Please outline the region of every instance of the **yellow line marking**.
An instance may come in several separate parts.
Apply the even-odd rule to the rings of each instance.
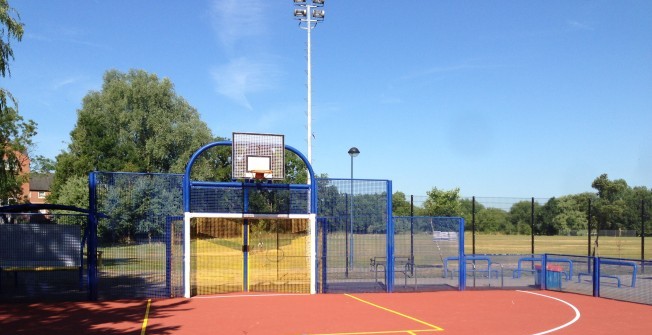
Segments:
[[[410,316],[390,309],[370,302],[354,296],[349,294],[344,295],[354,299],[382,310],[398,315],[408,319],[432,328],[432,330],[441,331],[445,330],[444,329],[426,322]]]
[[[151,299],[148,299],[146,310],[143,322],[141,329],[141,335],[145,335],[146,333],[146,329],[148,321],[150,308],[151,304]]]

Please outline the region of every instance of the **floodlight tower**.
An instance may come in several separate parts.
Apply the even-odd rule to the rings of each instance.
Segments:
[[[307,31],[307,120],[307,146],[308,144],[307,156],[308,162],[312,164],[312,100],[311,83],[312,79],[311,72],[311,30],[320,22],[324,20],[325,16],[325,11],[322,9],[324,5],[324,0],[311,0],[307,2],[306,0],[293,0],[295,6],[294,13],[295,19],[299,20],[299,27]]]

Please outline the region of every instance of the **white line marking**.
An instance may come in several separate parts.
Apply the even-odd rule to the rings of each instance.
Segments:
[[[563,303],[567,305],[573,309],[575,313],[575,317],[570,321],[562,325],[552,329],[537,333],[532,335],[541,335],[551,333],[569,326],[574,323],[580,318],[581,314],[579,310],[575,306],[570,303],[558,298],[538,293],[527,291],[517,290],[517,292],[527,293],[544,297],[558,301]]]
[[[195,296],[191,298],[194,299],[212,299],[233,298],[237,298],[260,297],[268,297],[291,296],[303,296],[312,295],[310,294],[293,293],[289,293],[287,294],[259,294],[225,295],[213,295]]]

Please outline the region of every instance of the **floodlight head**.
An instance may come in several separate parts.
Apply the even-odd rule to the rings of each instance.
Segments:
[[[351,147],[348,152],[348,154],[352,157],[357,157],[360,153],[359,149],[355,147]]]
[[[294,0],[294,3],[297,4],[305,4],[306,2],[306,0]]]
[[[319,6],[323,6],[324,4],[324,0],[312,0],[313,4]]]
[[[294,12],[294,16],[299,18],[306,17],[307,17],[307,10],[305,9],[295,9]]]
[[[323,20],[325,16],[325,11],[323,10],[313,10],[312,13],[312,17],[316,19],[320,19]]]

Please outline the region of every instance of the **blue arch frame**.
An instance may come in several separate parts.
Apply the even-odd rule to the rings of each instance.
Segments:
[[[218,146],[232,146],[232,141],[220,141],[208,144],[197,150],[191,157],[186,167],[183,179],[183,206],[184,212],[190,212],[190,190],[193,185],[212,185],[217,187],[222,186],[226,187],[231,186],[254,187],[256,183],[240,182],[205,182],[197,181],[193,182],[190,178],[190,174],[193,166],[198,157],[209,149]],[[302,159],[309,171],[310,185],[303,185],[293,184],[289,185],[290,189],[310,188],[310,213],[317,214],[317,203],[316,180],[313,168],[305,156],[300,151],[293,147],[285,144],[285,149],[294,153]],[[265,187],[274,187],[275,184],[270,184]]]

